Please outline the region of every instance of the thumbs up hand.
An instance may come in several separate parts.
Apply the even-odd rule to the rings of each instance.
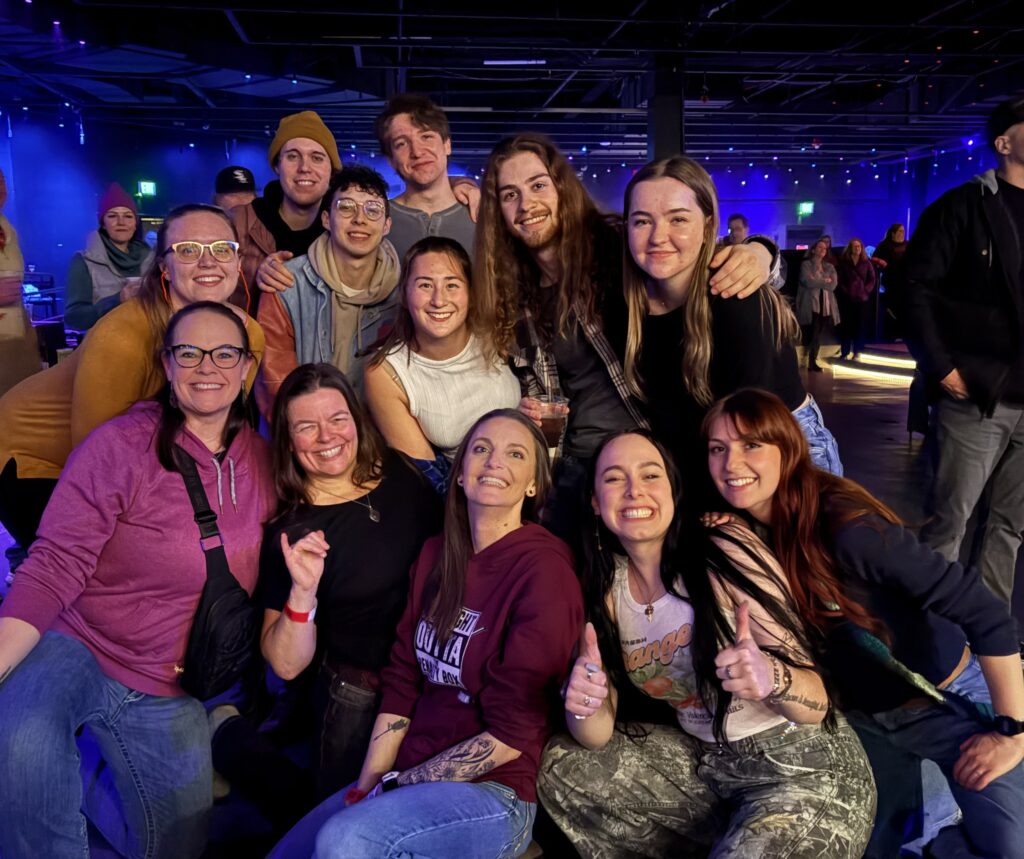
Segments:
[[[601,657],[593,624],[588,622],[582,632],[579,650],[579,654],[571,673],[565,696],[565,710],[579,719],[584,719],[596,713],[603,705],[608,695],[607,677],[601,669]]]
[[[744,602],[735,608],[735,644],[723,648],[715,658],[717,676],[722,680],[722,688],[740,699],[752,700],[762,700],[773,690],[773,668],[769,659],[760,649],[751,635],[748,603]]]

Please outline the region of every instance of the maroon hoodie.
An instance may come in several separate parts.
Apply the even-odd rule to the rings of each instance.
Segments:
[[[467,573],[462,613],[447,643],[439,645],[432,625],[423,619],[425,585],[441,551],[441,537],[433,537],[425,545],[412,572],[410,600],[399,626],[388,669],[384,669],[381,712],[412,718],[399,752],[395,769],[406,770],[465,740],[485,731],[522,754],[476,780],[498,782],[514,790],[523,801],[536,802],[535,784],[541,753],[553,729],[553,714],[560,711],[558,691],[569,669],[571,656],[583,622],[582,595],[567,545],[539,526],[527,523],[471,558]]]

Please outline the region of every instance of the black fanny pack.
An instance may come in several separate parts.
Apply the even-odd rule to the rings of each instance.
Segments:
[[[200,543],[205,556],[207,577],[189,635],[183,670],[178,680],[184,690],[199,700],[207,700],[227,690],[238,680],[253,658],[257,644],[259,625],[258,611],[252,600],[230,571],[221,536],[217,526],[217,516],[210,507],[194,459],[179,447],[175,447],[175,461],[182,474],[200,532]]]

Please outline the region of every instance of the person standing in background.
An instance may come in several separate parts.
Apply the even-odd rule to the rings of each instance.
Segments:
[[[22,300],[22,287],[24,264],[16,231],[2,211],[7,199],[7,189],[5,176],[0,171],[0,396],[24,378],[39,370],[41,365],[37,340]]]
[[[213,204],[227,211],[239,206],[245,206],[253,202],[256,198],[256,184],[254,175],[247,167],[235,165],[222,169],[215,178],[215,193],[213,199]]]
[[[101,198],[98,209],[99,227],[88,235],[85,249],[72,258],[66,282],[64,321],[67,327],[83,331],[89,329],[105,314],[137,293],[144,273],[154,259],[152,249],[137,237],[139,221],[135,200],[118,183],[112,183]]]

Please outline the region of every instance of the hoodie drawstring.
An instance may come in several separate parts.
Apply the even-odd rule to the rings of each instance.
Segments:
[[[237,502],[235,472],[235,465],[232,457],[227,456],[226,460],[228,464],[229,478],[229,494],[233,509],[237,512]],[[217,488],[218,504],[221,512],[223,512],[223,475],[220,461],[215,457],[211,457],[217,474]]]

